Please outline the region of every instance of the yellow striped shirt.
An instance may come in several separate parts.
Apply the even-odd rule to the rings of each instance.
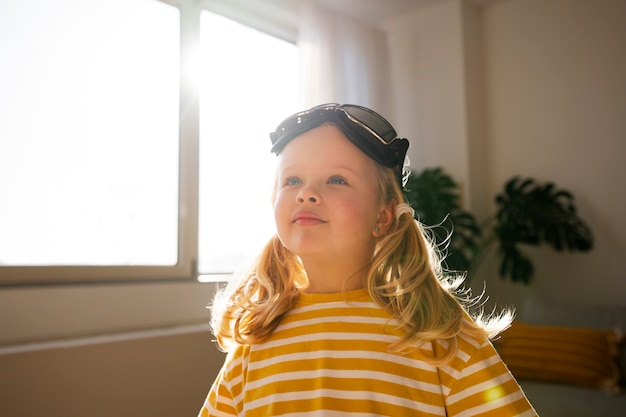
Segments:
[[[200,416],[352,416],[537,416],[518,385],[488,340],[479,341],[460,336],[457,356],[447,365],[438,367],[428,364],[416,353],[401,355],[388,352],[388,346],[402,336],[403,332],[389,313],[373,302],[365,289],[337,294],[302,294],[296,306],[288,312],[270,337],[263,343],[239,346],[229,353],[222,369],[208,395]],[[432,352],[433,344],[427,343],[420,347]]]

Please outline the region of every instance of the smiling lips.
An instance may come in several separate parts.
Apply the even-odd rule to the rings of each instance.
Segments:
[[[316,213],[308,211],[299,211],[292,217],[292,223],[302,226],[312,226],[322,224],[327,222],[320,218]]]

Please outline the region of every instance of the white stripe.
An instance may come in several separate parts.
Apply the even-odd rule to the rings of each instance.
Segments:
[[[441,367],[440,365],[440,370],[444,372],[448,375],[453,379],[459,379],[458,376],[460,375],[460,371],[457,370],[448,365],[442,365]]]
[[[210,416],[221,417],[232,417],[232,415],[218,410],[212,407],[207,398],[207,399],[204,404],[204,408],[206,408],[209,413]],[[229,403],[231,403],[228,401],[224,401],[222,398],[224,397],[218,397],[218,402],[222,404]]]
[[[473,346],[477,349],[481,348],[484,344],[479,342],[478,340],[471,338],[468,336],[462,333],[458,335],[461,336],[459,337],[468,343]]]
[[[228,363],[228,367],[229,369],[233,369],[241,366],[242,360],[243,362],[242,356],[239,356],[231,361],[227,360],[230,358],[227,358],[226,362]]]
[[[454,403],[477,393],[484,392],[494,388],[504,383],[512,380],[512,376],[508,373],[504,373],[496,377],[484,382],[474,385],[470,387],[449,397],[447,402],[450,404],[454,404]]]
[[[222,372],[226,371],[231,372],[238,368],[241,369],[241,372],[237,372],[236,376],[232,380],[228,380],[227,376],[223,374],[221,383],[232,393],[233,391],[232,387],[242,382],[243,378],[243,358],[240,356],[234,359],[229,363],[230,354],[228,359],[227,357],[226,363],[228,364],[226,368],[222,367]],[[240,394],[234,397],[233,400],[234,403],[240,403],[243,399],[243,394],[241,391]]]
[[[360,308],[367,309],[375,310],[378,312],[382,309],[375,302],[371,301],[337,301],[318,303],[310,305],[306,305],[298,306],[289,311],[289,315],[303,313],[333,309],[339,308],[348,309]]]
[[[496,355],[492,355],[492,356],[473,365],[462,369],[463,370],[458,370],[448,365],[443,365],[440,369],[451,377],[452,379],[457,380],[472,374],[476,372],[481,372],[486,368],[498,362],[500,358]],[[445,396],[449,395],[451,390],[448,386],[442,385],[442,391]]]
[[[281,417],[388,417],[388,415],[384,415],[369,413],[342,412],[339,411],[325,410],[316,410],[316,411],[281,414]]]
[[[273,403],[285,401],[310,400],[326,397],[330,398],[346,400],[367,401],[375,401],[384,404],[391,404],[408,408],[417,412],[419,411],[428,412],[434,414],[445,415],[445,409],[442,407],[430,405],[394,396],[367,391],[350,391],[323,389],[299,392],[293,392],[278,394],[251,401],[246,404],[246,409],[251,410]]]
[[[460,379],[461,375],[466,376],[470,375],[476,372],[480,372],[484,369],[499,362],[500,358],[496,355],[491,356],[473,365],[466,367],[462,368],[462,370],[458,370],[449,365],[443,365],[439,368],[454,379]],[[461,352],[460,349],[457,353],[457,357],[459,357]],[[467,360],[463,361],[467,363]]]
[[[472,417],[479,414],[489,411],[494,410],[498,408],[514,402],[524,397],[523,393],[519,390],[504,397],[502,397],[490,402],[481,404],[472,408],[464,410],[455,417]]]
[[[250,364],[249,370],[256,370],[271,366],[282,362],[297,361],[301,361],[314,359],[361,359],[368,360],[375,359],[396,364],[398,363],[411,368],[428,371],[436,372],[436,368],[423,361],[408,358],[404,356],[373,351],[355,350],[336,351],[334,350],[319,350],[308,352],[297,352],[284,355],[280,355]]]
[[[232,393],[233,391],[232,387],[235,386],[243,381],[243,375],[239,374],[237,377],[232,380],[227,382],[227,386],[228,390]],[[239,391],[241,392],[233,398],[234,403],[239,403],[243,401],[243,397],[244,395],[243,391]]]
[[[302,334],[287,338],[280,339],[262,343],[251,345],[251,351],[260,352],[266,349],[273,349],[277,347],[303,343],[320,340],[323,341],[335,340],[344,341],[350,341],[357,345],[359,341],[376,342],[380,342],[391,343],[397,340],[397,336],[383,334],[361,333],[329,332],[318,332],[316,333]]]
[[[348,324],[378,324],[396,329],[398,328],[398,324],[396,320],[382,317],[356,316],[341,316],[341,322],[344,322]],[[275,330],[275,333],[279,333],[280,331],[309,326],[322,323],[330,323],[335,324],[339,323],[337,317],[330,316],[326,317],[315,317],[310,319],[294,321],[290,323],[279,324]]]
[[[440,393],[440,385],[427,383],[410,378],[379,371],[359,370],[345,370],[317,369],[313,371],[296,371],[270,375],[261,379],[247,383],[247,389],[252,390],[265,385],[279,382],[288,381],[326,378],[349,379],[360,379],[378,381],[385,383],[393,383],[406,386],[410,388],[433,393]]]
[[[494,355],[468,367],[464,368],[462,373],[464,376],[468,376],[474,373],[479,372],[488,367],[498,363],[502,360],[495,354]]]
[[[456,357],[460,359],[464,362],[468,362],[470,360],[471,356],[459,347],[457,348]]]

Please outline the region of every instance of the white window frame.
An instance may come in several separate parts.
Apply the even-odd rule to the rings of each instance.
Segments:
[[[199,91],[186,75],[192,72],[194,45],[200,40],[200,15],[202,10],[209,10],[284,40],[295,43],[297,35],[296,13],[292,10],[287,10],[268,0],[257,0],[253,2],[242,0],[155,0],[169,4],[180,9],[180,49],[179,148],[178,261],[172,266],[0,266],[0,286],[16,286],[46,284],[138,282],[159,281],[195,281],[198,277],[197,263],[198,255],[199,151]],[[228,277],[221,273],[216,279],[222,280]]]

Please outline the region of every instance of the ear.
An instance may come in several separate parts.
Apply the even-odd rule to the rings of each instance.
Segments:
[[[376,228],[374,232],[374,236],[377,237],[381,236],[387,233],[387,232],[395,218],[395,210],[398,202],[394,200],[389,203],[385,205],[381,206],[376,225]]]

